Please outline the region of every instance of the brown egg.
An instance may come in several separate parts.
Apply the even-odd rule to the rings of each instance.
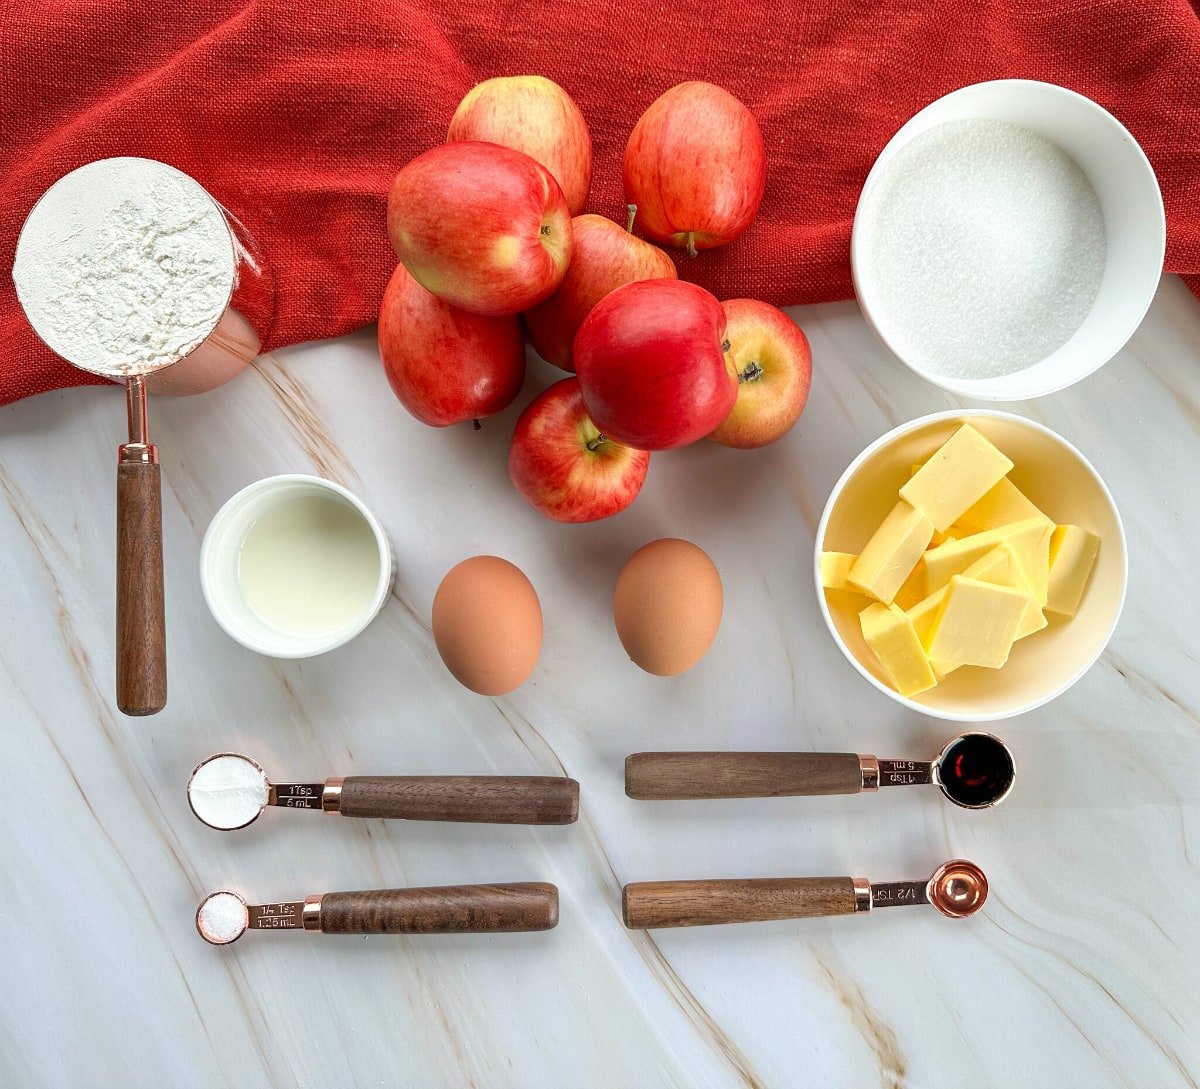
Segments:
[[[632,661],[648,673],[671,677],[691,669],[704,655],[717,635],[723,608],[722,582],[714,564],[705,552],[689,541],[669,538],[649,542],[631,556],[619,575],[614,594],[614,619],[619,638]]]
[[[449,671],[468,689],[489,696],[505,694],[519,687],[530,675],[539,657],[542,634],[542,616],[537,592],[522,571],[501,557],[477,556],[460,562],[445,575],[436,593],[432,609],[432,630],[438,650]]]

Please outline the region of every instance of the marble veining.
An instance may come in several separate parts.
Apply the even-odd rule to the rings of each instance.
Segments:
[[[1005,805],[982,814],[956,810],[929,789],[842,798],[635,804],[622,794],[623,756],[649,748],[815,748],[917,757],[935,754],[953,729],[897,707],[863,682],[837,652],[821,624],[808,573],[814,527],[831,484],[861,447],[898,422],[963,403],[910,375],[875,342],[852,302],[794,310],[812,342],[817,372],[809,409],[793,435],[762,452],[738,453],[706,444],[654,457],[644,494],[626,514],[588,527],[553,526],[525,507],[508,484],[504,458],[516,407],[472,430],[431,431],[407,417],[385,386],[371,331],[266,357],[227,387],[197,399],[156,401],[151,422],[163,459],[171,701],[156,719],[128,720],[112,709],[113,462],[124,419],[118,390],[54,392],[0,411],[0,707],[7,769],[0,870],[0,1087],[257,1086],[531,1089],[559,1087],[1058,1087],[1181,1089],[1200,1086],[1200,934],[1193,920],[1200,889],[1200,688],[1196,543],[1200,535],[1200,303],[1168,277],[1142,329],[1113,362],[1074,389],[1015,408],[1076,442],[1110,483],[1132,538],[1129,603],[1109,651],[1078,686],[1053,704],[997,728],[1015,749],[1019,782]],[[211,515],[232,492],[263,475],[314,471],[348,485],[380,516],[397,549],[394,598],[362,638],[320,659],[264,660],[227,639],[207,614],[196,573],[200,541]],[[352,820],[274,809],[239,833],[207,830],[189,812],[183,787],[194,764],[221,748],[249,752],[282,782],[386,772],[572,774],[583,784],[580,823],[568,828],[499,828]],[[229,887],[260,903],[346,888],[542,879],[561,887],[561,925],[547,934],[403,939],[252,933],[228,949],[207,947],[191,924],[203,894]],[[919,908],[800,922],[634,934],[620,925],[619,886],[632,879],[853,873],[881,880],[921,877],[953,854],[980,862],[993,888],[983,913],[960,923]],[[542,598],[547,636],[530,684],[494,701],[464,692],[445,673],[428,629],[438,579],[456,560],[482,551],[503,554],[529,573]],[[662,534],[690,537],[712,554],[726,582],[726,614],[714,649],[692,673],[668,681],[641,674],[622,656],[609,605],[616,573],[633,548]],[[534,359],[521,404],[558,374]]]

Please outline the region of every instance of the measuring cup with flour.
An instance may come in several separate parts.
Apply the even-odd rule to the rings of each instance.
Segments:
[[[12,274],[19,300],[35,332],[53,351],[80,370],[125,382],[129,436],[118,452],[117,515],[116,687],[118,708],[128,715],[151,715],[164,708],[167,694],[163,600],[161,497],[158,452],[147,436],[146,377],[187,357],[211,336],[226,316],[240,280],[253,280],[262,273],[234,233],[220,205],[191,177],[159,161],[123,156],[90,163],[60,178],[36,203],[21,229]]]

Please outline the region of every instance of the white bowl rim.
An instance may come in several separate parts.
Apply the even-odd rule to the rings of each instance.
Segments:
[[[820,610],[828,631],[845,658],[872,686],[906,708],[930,717],[967,723],[998,721],[1025,714],[1054,700],[1078,682],[1092,667],[1107,648],[1119,622],[1127,596],[1129,567],[1127,537],[1119,510],[1109,488],[1093,465],[1070,441],[1040,422],[1004,410],[963,408],[928,414],[893,428],[867,446],[848,466],[833,487],[823,509],[815,535],[813,565],[815,589]],[[953,712],[926,705],[904,696],[883,682],[861,663],[845,643],[832,618],[822,582],[820,559],[828,523],[833,510],[847,483],[863,463],[879,450],[904,434],[933,423],[954,419],[965,421],[979,417],[1006,419],[1044,433],[1072,453],[1098,484],[1115,518],[1121,549],[1121,574],[1120,595],[1109,626],[1094,655],[1060,686],[1041,697],[998,713]]]
[[[1051,395],[1090,377],[1122,350],[1137,331],[1149,310],[1158,288],[1166,249],[1166,227],[1165,208],[1157,176],[1141,145],[1115,115],[1087,96],[1060,85],[1042,81],[1016,78],[983,81],[959,87],[926,104],[897,130],[877,155],[861,187],[852,222],[850,247],[852,282],[860,312],[876,337],[888,351],[914,374],[933,385],[961,397],[976,400],[1008,403]],[[868,191],[875,186],[897,148],[908,142],[907,135],[927,111],[950,99],[975,93],[981,88],[1001,86],[1038,88],[1039,92],[1057,94],[1099,114],[1126,137],[1134,155],[1153,181],[1157,200],[1157,219],[1160,274],[1154,285],[1149,286],[1138,317],[1120,343],[1114,343],[1109,354],[1099,359],[1086,372],[1014,396],[999,394],[985,387],[974,389],[975,380],[949,377],[922,369],[903,356],[872,317],[869,305],[864,303],[860,267],[865,259],[863,235],[859,213]]]
[[[210,521],[201,544],[199,562],[202,593],[212,616],[230,638],[250,650],[267,657],[279,659],[300,659],[313,657],[341,647],[361,634],[377,617],[390,593],[394,571],[394,559],[390,542],[380,522],[360,498],[341,484],[321,476],[294,473],[270,476],[251,482],[224,502]],[[252,639],[232,625],[211,584],[214,577],[209,559],[217,534],[223,531],[225,523],[245,501],[261,492],[273,490],[289,484],[309,484],[344,498],[361,515],[372,530],[380,556],[380,570],[371,602],[359,619],[331,633],[324,643],[301,648],[288,646],[283,642],[288,636],[281,632],[280,642],[270,644]]]

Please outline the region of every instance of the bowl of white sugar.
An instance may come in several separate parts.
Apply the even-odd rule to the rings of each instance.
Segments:
[[[1149,307],[1161,275],[1166,238],[1163,202],[1152,167],[1133,137],[1111,114],[1084,96],[1055,85],[1025,80],[1001,80],[967,86],[934,102],[908,121],[883,149],[866,180],[855,215],[851,248],[855,289],[865,318],[888,348],[919,376],[960,396],[985,400],[1021,400],[1052,393],[1085,378],[1109,360],[1133,335]]]

